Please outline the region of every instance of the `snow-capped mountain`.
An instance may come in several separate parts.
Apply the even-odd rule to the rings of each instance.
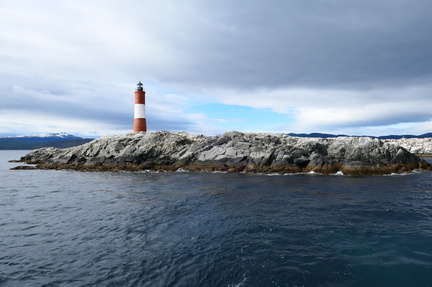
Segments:
[[[57,133],[49,133],[45,134],[27,135],[10,136],[4,137],[0,137],[1,138],[50,138],[69,139],[74,139],[81,138],[83,137],[78,137],[67,133],[65,132],[61,132]]]
[[[83,144],[92,140],[93,139],[89,139],[80,137],[63,132],[58,133],[52,133],[32,135],[24,135],[16,136],[0,137],[0,149],[34,149],[44,147],[57,147],[62,148],[74,146]]]

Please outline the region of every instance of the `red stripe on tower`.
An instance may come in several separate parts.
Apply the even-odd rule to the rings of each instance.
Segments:
[[[137,85],[137,89],[135,92],[135,97],[134,118],[134,132],[146,132],[147,130],[146,122],[145,107],[145,92],[143,89],[143,85],[140,80]]]

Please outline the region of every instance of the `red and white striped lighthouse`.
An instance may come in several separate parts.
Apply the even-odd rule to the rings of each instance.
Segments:
[[[143,89],[143,85],[140,80],[137,85],[137,89],[135,92],[135,96],[134,117],[134,132],[146,132],[147,130],[146,122],[145,105],[145,92]]]

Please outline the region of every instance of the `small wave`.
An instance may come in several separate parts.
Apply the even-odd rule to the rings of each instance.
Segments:
[[[131,173],[148,173],[150,174],[159,173],[162,171],[156,170],[142,170],[138,171],[134,171]]]
[[[228,287],[241,287],[245,286],[245,282],[247,281],[247,278],[245,277],[242,282],[235,284],[229,284]]]
[[[281,176],[284,174],[276,173],[269,173],[271,174],[267,174],[267,176]]]
[[[382,176],[389,176],[387,177],[394,176],[404,176],[411,175],[414,173],[389,173],[391,174],[386,174]]]
[[[324,174],[318,172],[312,171],[308,172],[301,172],[291,173],[277,174],[274,175],[294,176],[299,176],[306,175],[319,176]]]
[[[309,172],[305,174],[316,176],[322,176],[323,174],[323,173],[312,171]]]
[[[303,174],[314,175],[321,175],[323,174],[318,172],[312,171],[308,172]]]

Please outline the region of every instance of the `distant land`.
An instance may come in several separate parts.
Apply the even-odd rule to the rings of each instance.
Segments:
[[[432,133],[428,133],[420,135],[397,135],[375,136],[369,136],[365,135],[361,136],[343,135],[343,134],[336,135],[332,134],[320,133],[308,133],[310,134],[302,133],[288,133],[288,135],[297,137],[301,137],[322,138],[326,138],[347,137],[368,137],[382,139],[398,139],[407,138],[405,139],[412,138],[432,138]]]
[[[84,144],[93,140],[94,139],[88,138],[84,138],[75,136],[67,133],[62,132],[60,133],[54,133],[35,135],[16,136],[0,137],[0,150],[31,150],[45,147],[49,147],[64,148],[76,146]]]

